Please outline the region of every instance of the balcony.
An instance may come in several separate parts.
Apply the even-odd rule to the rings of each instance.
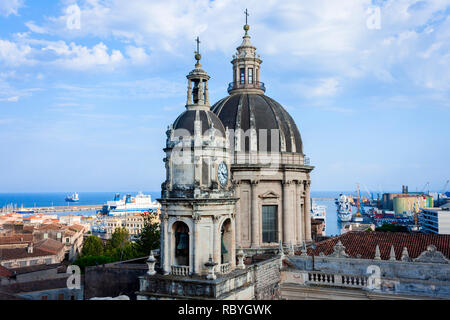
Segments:
[[[190,272],[190,267],[188,266],[180,266],[172,265],[171,268],[171,273],[172,275],[181,276],[189,276]]]
[[[263,82],[255,82],[251,84],[247,83],[241,84],[242,83],[233,82],[231,83],[229,83],[228,90],[229,94],[232,90],[241,89],[258,89],[263,91],[264,93],[266,90],[265,86]]]

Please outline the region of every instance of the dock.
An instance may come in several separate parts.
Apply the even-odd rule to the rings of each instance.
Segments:
[[[79,205],[75,206],[62,206],[40,207],[24,207],[12,209],[13,208],[0,208],[0,213],[4,213],[13,212],[19,211],[32,210],[34,214],[46,213],[65,212],[91,211],[95,211],[100,210],[102,209],[103,205]]]

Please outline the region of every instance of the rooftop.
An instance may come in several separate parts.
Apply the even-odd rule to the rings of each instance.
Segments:
[[[433,245],[449,259],[450,255],[450,235],[431,234],[376,232],[357,232],[351,231],[339,236],[316,243],[316,250],[308,249],[307,254],[317,256],[321,253],[328,256],[334,252],[334,247],[340,240],[345,248],[345,252],[351,257],[355,258],[360,255],[361,259],[374,259],[377,244],[380,250],[381,260],[389,260],[391,247],[394,246],[397,261],[400,260],[404,246],[406,247],[410,258],[417,258],[422,252],[426,251],[429,245]],[[298,251],[294,254],[299,255],[302,253]]]

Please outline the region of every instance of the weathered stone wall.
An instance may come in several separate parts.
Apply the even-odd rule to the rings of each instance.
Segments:
[[[147,264],[119,264],[121,265],[110,264],[110,265],[91,267],[86,268],[84,284],[85,292],[85,299],[89,299],[95,297],[115,297],[121,295],[125,295],[129,296],[131,300],[135,300],[136,296],[135,292],[139,291],[139,277],[145,274],[148,270]]]
[[[255,300],[269,300],[280,299],[280,259],[277,257],[269,260],[263,261],[258,263],[254,265],[255,283]]]
[[[236,270],[224,276],[220,276],[214,280],[207,280],[203,278],[188,277],[168,275],[164,276],[159,274],[152,276],[143,275],[140,279],[140,292],[138,299],[142,300],[151,299],[215,299],[219,300],[226,299],[253,299],[254,291],[254,270],[250,268],[246,270]]]
[[[381,287],[375,292],[398,295],[411,295],[441,298],[450,298],[450,264],[439,263],[410,262],[348,258],[321,257],[314,257],[314,270],[321,273],[341,275],[368,276],[368,266],[376,266],[380,267]],[[301,285],[305,284],[303,273],[313,271],[313,264],[312,257],[289,256],[289,261],[291,265],[290,272],[298,272],[297,276],[286,277],[282,276],[284,283],[295,283]]]

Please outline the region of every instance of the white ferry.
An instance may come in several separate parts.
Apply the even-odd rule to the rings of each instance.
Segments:
[[[159,202],[152,200],[150,195],[145,195],[140,192],[133,198],[129,193],[120,200],[120,194],[116,193],[114,200],[109,201],[105,204],[100,212],[105,215],[113,216],[126,214],[128,212],[156,212],[160,210],[160,206]]]
[[[311,217],[316,220],[323,221],[324,226],[322,235],[325,235],[326,219],[326,212],[327,206],[323,205],[318,205],[314,202],[312,202],[311,211]]]

